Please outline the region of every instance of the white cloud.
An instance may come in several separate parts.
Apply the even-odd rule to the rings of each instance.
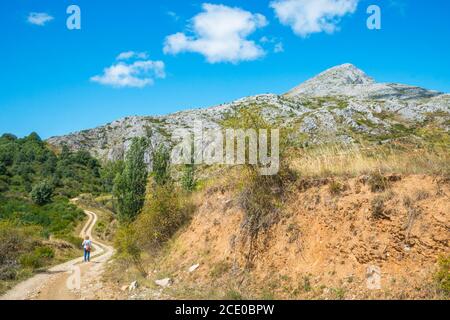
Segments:
[[[154,79],[159,78],[165,78],[165,64],[161,61],[139,60],[131,63],[119,62],[110,66],[110,67],[104,69],[103,74],[94,76],[90,80],[101,84],[119,88],[129,87],[140,88],[154,84]],[[133,55],[125,59],[130,59]]]
[[[192,31],[192,35],[187,35],[184,33],[177,33],[166,37],[164,48],[164,53],[169,54],[177,54],[183,52],[195,52],[204,55],[209,63],[227,62],[236,63],[243,61],[255,60],[265,55],[265,51],[253,41],[246,38],[258,29],[267,25],[267,20],[262,14],[254,14],[239,8],[234,8],[222,5],[215,5],[206,3],[202,5],[203,11],[194,17],[192,19],[190,27]]]
[[[167,11],[167,15],[171,17],[174,21],[177,21],[181,18],[178,15],[178,14],[173,11]]]
[[[261,37],[259,41],[262,43],[267,43],[271,41],[267,36],[262,36],[264,37]]]
[[[306,37],[311,34],[321,32],[332,33],[338,30],[338,24],[343,16],[350,14],[355,12],[358,4],[359,0],[275,0],[269,5],[275,10],[275,14],[282,24],[290,26],[295,33],[302,37]]]
[[[48,22],[52,21],[54,18],[48,14],[47,13],[43,13],[31,12],[28,16],[27,21],[32,24],[40,26],[43,26]]]
[[[259,42],[265,46],[266,47],[270,45],[271,46],[273,46],[273,52],[275,53],[279,53],[284,52],[284,47],[283,43],[280,38],[274,37],[270,37],[264,36],[260,38]]]
[[[284,46],[282,42],[278,42],[280,43],[275,44],[274,48],[274,52],[276,53],[280,53],[284,52]]]
[[[147,59],[148,58],[148,54],[145,52],[126,51],[121,53],[117,56],[116,60],[127,60],[133,58],[143,59]]]

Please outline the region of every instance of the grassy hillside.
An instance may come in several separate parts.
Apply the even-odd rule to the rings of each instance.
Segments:
[[[89,193],[98,194],[102,189],[100,170],[100,163],[85,152],[72,153],[65,147],[59,154],[52,150],[34,133],[22,139],[6,134],[0,137],[0,291],[5,290],[16,281],[28,276],[33,272],[48,265],[70,258],[79,253],[80,239],[73,234],[76,227],[84,218],[84,213],[71,203],[69,199],[83,193]]]
[[[140,283],[140,292],[132,295],[139,298],[238,299],[244,298],[279,299],[436,299],[448,297],[449,276],[448,245],[450,150],[448,131],[425,126],[420,140],[414,135],[407,135],[384,142],[365,140],[353,144],[315,145],[301,144],[289,129],[282,134],[281,163],[280,171],[276,176],[261,177],[254,167],[247,165],[234,167],[218,166],[195,166],[195,188],[183,189],[183,167],[171,167],[173,181],[162,187],[151,181],[148,186],[148,194],[142,211],[133,222],[121,227],[116,237],[119,255],[110,274],[118,288],[135,280]],[[246,123],[260,123],[258,114],[239,114],[227,124],[245,128]],[[368,284],[376,280],[378,269],[381,273],[381,287],[373,289]],[[172,284],[162,290],[154,281],[169,278]],[[198,269],[190,272],[190,267],[198,265]]]

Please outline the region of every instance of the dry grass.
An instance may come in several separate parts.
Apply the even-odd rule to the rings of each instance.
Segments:
[[[322,146],[299,151],[298,154],[291,156],[291,167],[305,177],[318,177],[357,176],[373,172],[388,173],[419,174],[448,175],[450,172],[450,153],[449,149],[431,150],[424,149],[402,148],[394,148],[383,146],[374,146],[368,147],[353,145],[335,145],[331,146]]]

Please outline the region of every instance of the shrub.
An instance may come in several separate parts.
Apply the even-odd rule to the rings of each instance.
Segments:
[[[0,280],[6,281],[9,280],[14,280],[17,278],[18,274],[18,267],[16,263],[9,263],[11,264],[7,265],[0,266]],[[1,293],[1,289],[0,291]]]
[[[371,202],[371,217],[374,219],[382,219],[387,217],[385,210],[385,202],[386,198],[383,196],[376,196]]]
[[[136,231],[131,224],[125,224],[120,226],[116,232],[114,241],[114,245],[117,251],[116,256],[118,259],[128,264],[133,264],[143,273],[145,273],[143,269],[141,258],[141,250],[138,244],[138,237]]]
[[[403,199],[403,204],[405,207],[407,211],[407,220],[404,226],[404,228],[406,231],[407,235],[409,235],[414,223],[418,217],[419,217],[422,212],[420,208],[414,205],[414,201],[411,197],[407,196],[406,195]]]
[[[55,254],[54,250],[52,248],[45,246],[43,247],[39,247],[34,250],[34,253],[38,256],[45,259],[50,259],[54,258]]]
[[[210,276],[213,278],[218,278],[220,277],[230,270],[231,266],[231,264],[225,261],[223,261],[214,265],[210,272]]]
[[[438,261],[438,270],[435,275],[434,278],[440,291],[441,291],[444,297],[449,298],[450,296],[450,256],[446,256],[448,257],[440,257]]]
[[[414,197],[416,201],[421,201],[429,198],[430,196],[429,192],[425,190],[416,190],[414,194]]]
[[[389,186],[389,182],[387,178],[383,176],[380,172],[374,172],[369,176],[368,183],[372,192],[381,192],[386,190]]]
[[[0,280],[10,280],[15,279],[17,272],[18,267],[17,260],[18,255],[25,251],[30,244],[28,243],[26,235],[19,229],[14,227],[11,223],[4,222],[0,222]]]
[[[42,267],[46,264],[53,258],[54,258],[54,252],[52,248],[48,247],[36,247],[32,252],[24,254],[20,257],[20,262],[21,266],[26,268],[37,269]]]
[[[188,164],[190,165],[185,165],[184,168],[183,175],[181,179],[181,184],[184,190],[190,192],[194,191],[196,187],[197,183],[195,177],[195,168],[193,164]]]
[[[246,165],[243,166],[242,188],[238,196],[240,205],[245,213],[243,228],[246,237],[243,239],[249,243],[249,248],[247,258],[247,267],[250,267],[256,251],[256,244],[261,231],[266,231],[273,225],[279,221],[283,201],[288,185],[295,177],[289,166],[288,157],[292,146],[292,142],[289,135],[293,132],[292,128],[287,128],[283,127],[280,132],[279,143],[279,169],[277,174],[269,176],[261,176],[258,165],[248,164],[249,152],[246,152]],[[223,128],[240,129],[246,130],[252,129],[256,131],[275,128],[265,117],[260,106],[254,104],[249,106],[239,108],[222,122]],[[268,143],[267,150],[271,150],[271,137],[268,137]]]
[[[188,221],[192,208],[191,204],[184,198],[180,191],[171,184],[167,184],[162,186],[155,186],[153,192],[149,194],[142,212],[135,224],[138,230],[140,244],[144,247],[149,247],[157,248],[169,240],[178,229]]]
[[[310,277],[308,276],[307,276],[303,277],[303,279],[302,288],[304,292],[310,292],[312,290],[312,286],[311,284]]]
[[[245,226],[251,235],[257,236],[257,235],[261,229],[265,230],[277,222],[281,204],[280,202],[283,188],[283,181],[277,176],[261,176],[256,173],[251,172],[245,179],[247,182],[240,195],[240,204],[246,213],[245,220]]]
[[[346,292],[344,288],[332,288],[332,290],[336,297],[336,299],[340,300],[344,300],[345,298]]]
[[[345,185],[337,181],[334,180],[330,182],[329,186],[329,190],[332,195],[338,195],[346,189]]]
[[[35,185],[32,190],[30,195],[34,203],[38,205],[44,205],[50,202],[54,191],[53,186],[48,182],[46,180]]]
[[[80,248],[80,245],[83,241],[83,239],[78,236],[76,236],[69,234],[65,234],[63,235],[59,235],[58,239],[59,238],[67,242],[74,246],[76,248]]]
[[[33,253],[29,253],[22,255],[20,258],[20,262],[21,266],[25,268],[38,269],[41,267],[42,267],[42,259],[41,259]]]

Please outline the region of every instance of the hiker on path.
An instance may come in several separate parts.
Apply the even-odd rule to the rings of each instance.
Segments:
[[[90,255],[92,246],[92,242],[89,237],[90,236],[86,236],[84,241],[83,241],[82,245],[84,249],[84,262],[89,262],[90,260]]]

